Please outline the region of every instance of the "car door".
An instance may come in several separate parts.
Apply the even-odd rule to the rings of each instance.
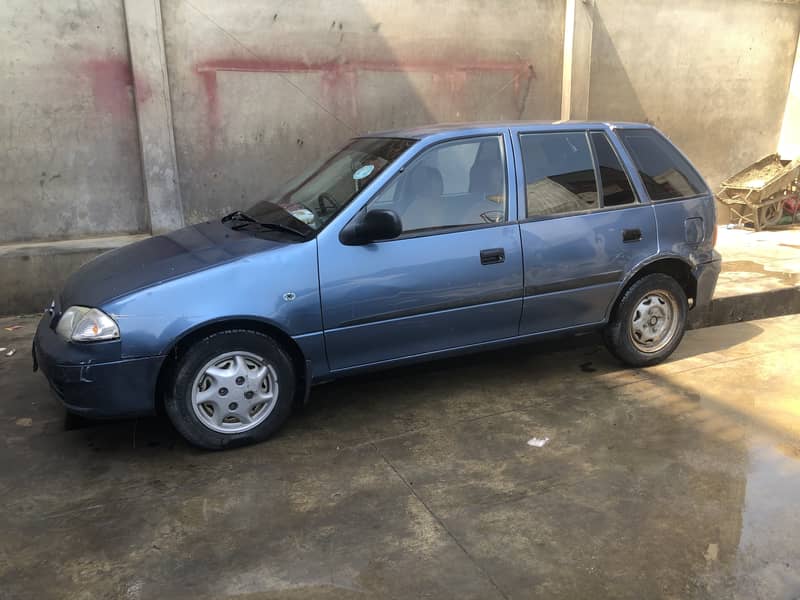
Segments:
[[[520,194],[521,232],[524,262],[524,302],[519,334],[530,334],[601,323],[615,298],[626,274],[657,251],[656,221],[651,204],[640,202],[608,132],[603,130],[538,132],[515,130],[513,142],[517,161]]]
[[[522,255],[516,213],[513,167],[506,158],[510,153],[510,140],[500,129],[487,134],[440,142],[423,150],[361,208],[354,218],[361,218],[365,211],[379,209],[396,211],[404,225],[398,238],[359,245],[344,245],[338,235],[321,235],[318,240],[321,302],[329,367],[334,371],[484,343],[517,335],[522,303]]]

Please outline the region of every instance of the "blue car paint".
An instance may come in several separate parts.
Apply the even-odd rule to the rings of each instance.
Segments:
[[[657,248],[655,218],[651,206],[635,206],[628,208],[596,212],[521,223],[522,241],[525,251],[525,298],[521,334],[602,322],[606,315],[608,306],[613,303],[623,277],[644,260],[656,253]],[[642,242],[629,244],[622,241],[621,231],[626,228],[639,228],[642,232]]]
[[[235,231],[217,222],[204,223],[134,244],[100,256],[69,278],[52,315],[45,314],[37,331],[33,352],[48,379],[69,410],[95,416],[146,414],[154,411],[156,381],[166,356],[179,340],[212,323],[251,321],[273,328],[292,338],[302,353],[310,383],[357,371],[519,341],[556,331],[575,331],[604,324],[622,288],[639,269],[656,260],[670,257],[690,265],[698,281],[697,305],[709,302],[721,266],[711,243],[716,212],[710,191],[690,199],[651,203],[630,156],[614,133],[615,128],[648,126],[634,124],[572,123],[532,123],[508,125],[453,125],[371,134],[377,136],[413,138],[419,140],[382,172],[313,239],[279,242]],[[338,234],[386,184],[416,156],[438,142],[490,134],[503,135],[508,183],[508,222],[353,246],[342,245]],[[517,134],[564,130],[605,131],[626,169],[641,204],[540,220],[525,220],[525,189]],[[120,341],[76,345],[62,339],[53,331],[60,311],[72,305],[95,306],[114,316],[120,326]],[[481,265],[480,249],[503,248],[506,260],[498,264]],[[642,230],[642,242],[623,244],[620,230],[633,227]]]
[[[641,203],[645,189],[635,188],[638,204],[577,214],[526,220],[525,194],[518,197],[522,242],[525,253],[525,299],[519,335],[551,331],[602,323],[606,320],[626,275],[635,271],[641,263],[657,253],[657,235],[655,217],[650,203]],[[524,126],[511,128],[515,159],[516,175],[520,189],[524,189],[524,169],[519,141],[520,134],[551,130]],[[632,167],[618,141],[609,128],[601,124],[591,124],[584,127],[565,127],[563,131],[597,131],[605,133],[630,174]],[[620,233],[627,228],[639,228],[643,239],[635,244],[624,244]]]
[[[256,254],[282,244],[231,230],[217,222],[187,227],[167,234],[150,238],[100,255],[70,277],[60,295],[64,308],[74,304],[93,306],[107,305],[119,297],[196,272],[226,264],[246,256]]]
[[[145,288],[103,304],[102,309],[112,315],[119,324],[123,358],[165,354],[179,337],[201,325],[222,318],[252,318],[276,326],[293,338],[322,331],[317,266],[317,249],[314,239],[301,243],[281,244],[267,241],[260,252],[167,281],[154,288]],[[291,302],[284,299],[285,293],[295,294]],[[215,222],[211,227],[228,228]],[[239,232],[231,232],[235,235],[244,235]]]
[[[455,232],[448,235],[433,235],[392,240],[360,246],[344,246],[330,236],[319,240],[320,255],[320,280],[326,343],[331,370],[335,371],[449,348],[485,342],[517,334],[522,302],[522,257],[518,225],[505,225]],[[489,267],[480,263],[479,249],[505,248],[505,262]]]

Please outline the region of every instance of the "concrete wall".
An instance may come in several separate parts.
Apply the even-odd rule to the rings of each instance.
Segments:
[[[562,85],[561,120],[584,120],[588,118],[592,43],[592,35],[594,23],[594,5],[592,0],[565,0],[566,6]]]
[[[793,160],[800,157],[800,44],[799,42],[792,73],[789,93],[787,98],[779,142],[778,150],[784,160]]]
[[[0,88],[0,242],[58,239],[166,229],[251,204],[303,166],[333,149],[354,133],[448,120],[557,118],[561,115],[565,12],[569,2],[576,4],[567,104],[573,118],[648,120],[665,130],[696,162],[712,185],[765,154],[776,151],[800,25],[798,1],[730,0],[635,1],[620,0],[344,0],[324,3],[303,1],[266,4],[259,0],[222,3],[215,0],[161,0],[163,19],[150,0],[126,0],[127,16],[121,0],[103,2],[8,0],[0,5],[0,53],[5,83]],[[170,192],[175,175],[169,121],[173,119],[180,194]],[[127,39],[132,42],[137,68],[132,70]],[[141,162],[155,156],[143,179]]]
[[[649,121],[667,133],[688,155],[713,187],[729,176],[765,155],[776,152],[800,27],[800,7],[797,3],[748,0],[684,0],[677,2],[658,0],[597,0],[594,19],[589,104],[589,118]]]
[[[132,79],[126,40],[125,18],[120,1],[76,2],[37,0],[4,0],[0,5],[0,62],[4,79],[0,89],[0,225],[0,243],[20,240],[66,238],[143,230],[145,222],[137,132],[131,92]]]
[[[254,203],[287,178],[357,133],[441,121],[535,118],[558,119],[560,109],[564,0],[506,0],[501,7],[485,0],[345,0],[324,3],[312,2],[273,3],[277,8],[267,9],[262,1],[249,0],[223,4],[215,0],[162,0],[166,44],[182,199],[188,223]]]

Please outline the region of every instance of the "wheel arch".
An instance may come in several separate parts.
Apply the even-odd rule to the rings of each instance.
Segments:
[[[171,344],[166,352],[156,380],[155,395],[155,409],[158,414],[163,413],[164,399],[176,367],[181,357],[192,344],[212,334],[231,329],[244,329],[258,332],[270,336],[286,350],[290,357],[298,380],[293,402],[302,404],[305,400],[310,386],[310,377],[305,356],[297,342],[286,332],[274,323],[257,317],[247,316],[237,316],[203,322],[186,331]]]
[[[669,275],[674,278],[683,289],[690,302],[690,309],[692,308],[697,296],[697,282],[692,265],[682,257],[676,256],[662,256],[641,265],[624,281],[606,312],[606,320],[610,320],[619,305],[619,301],[630,287],[645,276],[658,273]]]

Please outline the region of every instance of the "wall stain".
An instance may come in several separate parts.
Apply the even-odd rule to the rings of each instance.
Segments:
[[[520,107],[520,115],[524,110],[536,73],[533,65],[521,60],[507,61],[468,61],[460,62],[432,59],[413,61],[347,60],[308,61],[300,59],[220,58],[197,63],[194,70],[202,80],[208,110],[207,121],[210,129],[215,130],[220,126],[220,109],[217,76],[219,72],[290,74],[295,73],[318,73],[322,76],[323,94],[331,98],[327,104],[338,105],[337,99],[344,97],[350,99],[357,98],[358,74],[368,72],[399,73],[429,73],[439,88],[439,94],[453,98],[463,97],[463,89],[469,78],[488,73],[510,73],[512,77],[509,83]],[[334,28],[338,21],[332,21],[330,29]],[[520,97],[524,81],[524,96]]]
[[[133,118],[132,96],[134,84],[134,78],[129,59],[119,56],[110,57],[89,59],[81,63],[79,69],[80,73],[90,81],[95,109],[100,112],[107,113],[114,117]],[[150,86],[143,82],[139,82],[136,90],[138,103],[145,102],[151,95]]]

